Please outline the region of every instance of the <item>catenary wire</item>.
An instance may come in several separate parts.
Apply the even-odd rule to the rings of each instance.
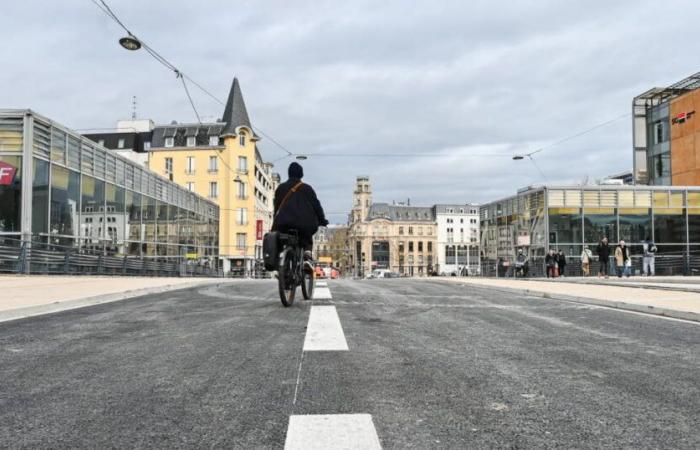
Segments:
[[[195,80],[180,70],[146,43],[142,40],[134,35],[115,14],[108,5],[105,0],[91,0],[97,6],[106,14],[125,30],[129,35],[137,39],[145,50],[155,59],[167,68],[179,74],[180,78],[188,80],[197,88],[220,104],[225,106],[225,102],[217,97]],[[288,154],[285,156],[292,156],[295,154],[288,149],[271,136],[258,127],[250,125],[254,130],[270,141],[275,145]],[[190,102],[195,110],[195,114],[199,117],[186,87],[183,82],[187,94],[190,99]]]

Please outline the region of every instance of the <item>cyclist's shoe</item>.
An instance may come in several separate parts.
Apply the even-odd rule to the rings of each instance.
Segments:
[[[312,256],[312,252],[307,250],[308,251],[304,251],[303,259],[306,261],[310,261],[313,259]]]

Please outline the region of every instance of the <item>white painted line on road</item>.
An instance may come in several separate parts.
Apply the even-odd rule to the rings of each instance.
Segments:
[[[332,296],[329,288],[327,287],[316,287],[313,292],[313,298],[314,300],[321,299],[332,299]]]
[[[316,284],[317,287],[326,287],[328,286],[327,281],[317,281]]]
[[[345,351],[349,350],[339,318],[335,306],[312,306],[310,312],[303,349],[303,351]]]
[[[372,420],[372,416],[368,414],[339,414],[335,415],[294,415],[290,416],[285,445],[285,450],[312,450],[317,449],[321,450],[344,449],[381,449],[381,445]]]

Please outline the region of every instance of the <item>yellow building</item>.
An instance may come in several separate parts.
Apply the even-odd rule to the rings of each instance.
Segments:
[[[153,129],[148,162],[150,169],[201,195],[208,197],[220,205],[219,252],[224,273],[234,270],[250,272],[262,257],[262,235],[271,228],[274,191],[279,181],[279,176],[272,173],[272,164],[264,162],[257,147],[258,137],[252,128],[245,105],[238,80],[234,78],[222,119],[212,123],[158,125]]]

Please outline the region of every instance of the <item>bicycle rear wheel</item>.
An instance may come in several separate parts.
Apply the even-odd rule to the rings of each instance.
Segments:
[[[282,254],[279,264],[278,275],[278,288],[281,302],[286,307],[292,306],[295,298],[296,287],[294,271],[294,265],[293,248],[287,248]]]
[[[309,262],[304,262],[303,270],[302,291],[303,297],[307,300],[311,299],[313,295],[314,283],[314,272],[313,267]]]

